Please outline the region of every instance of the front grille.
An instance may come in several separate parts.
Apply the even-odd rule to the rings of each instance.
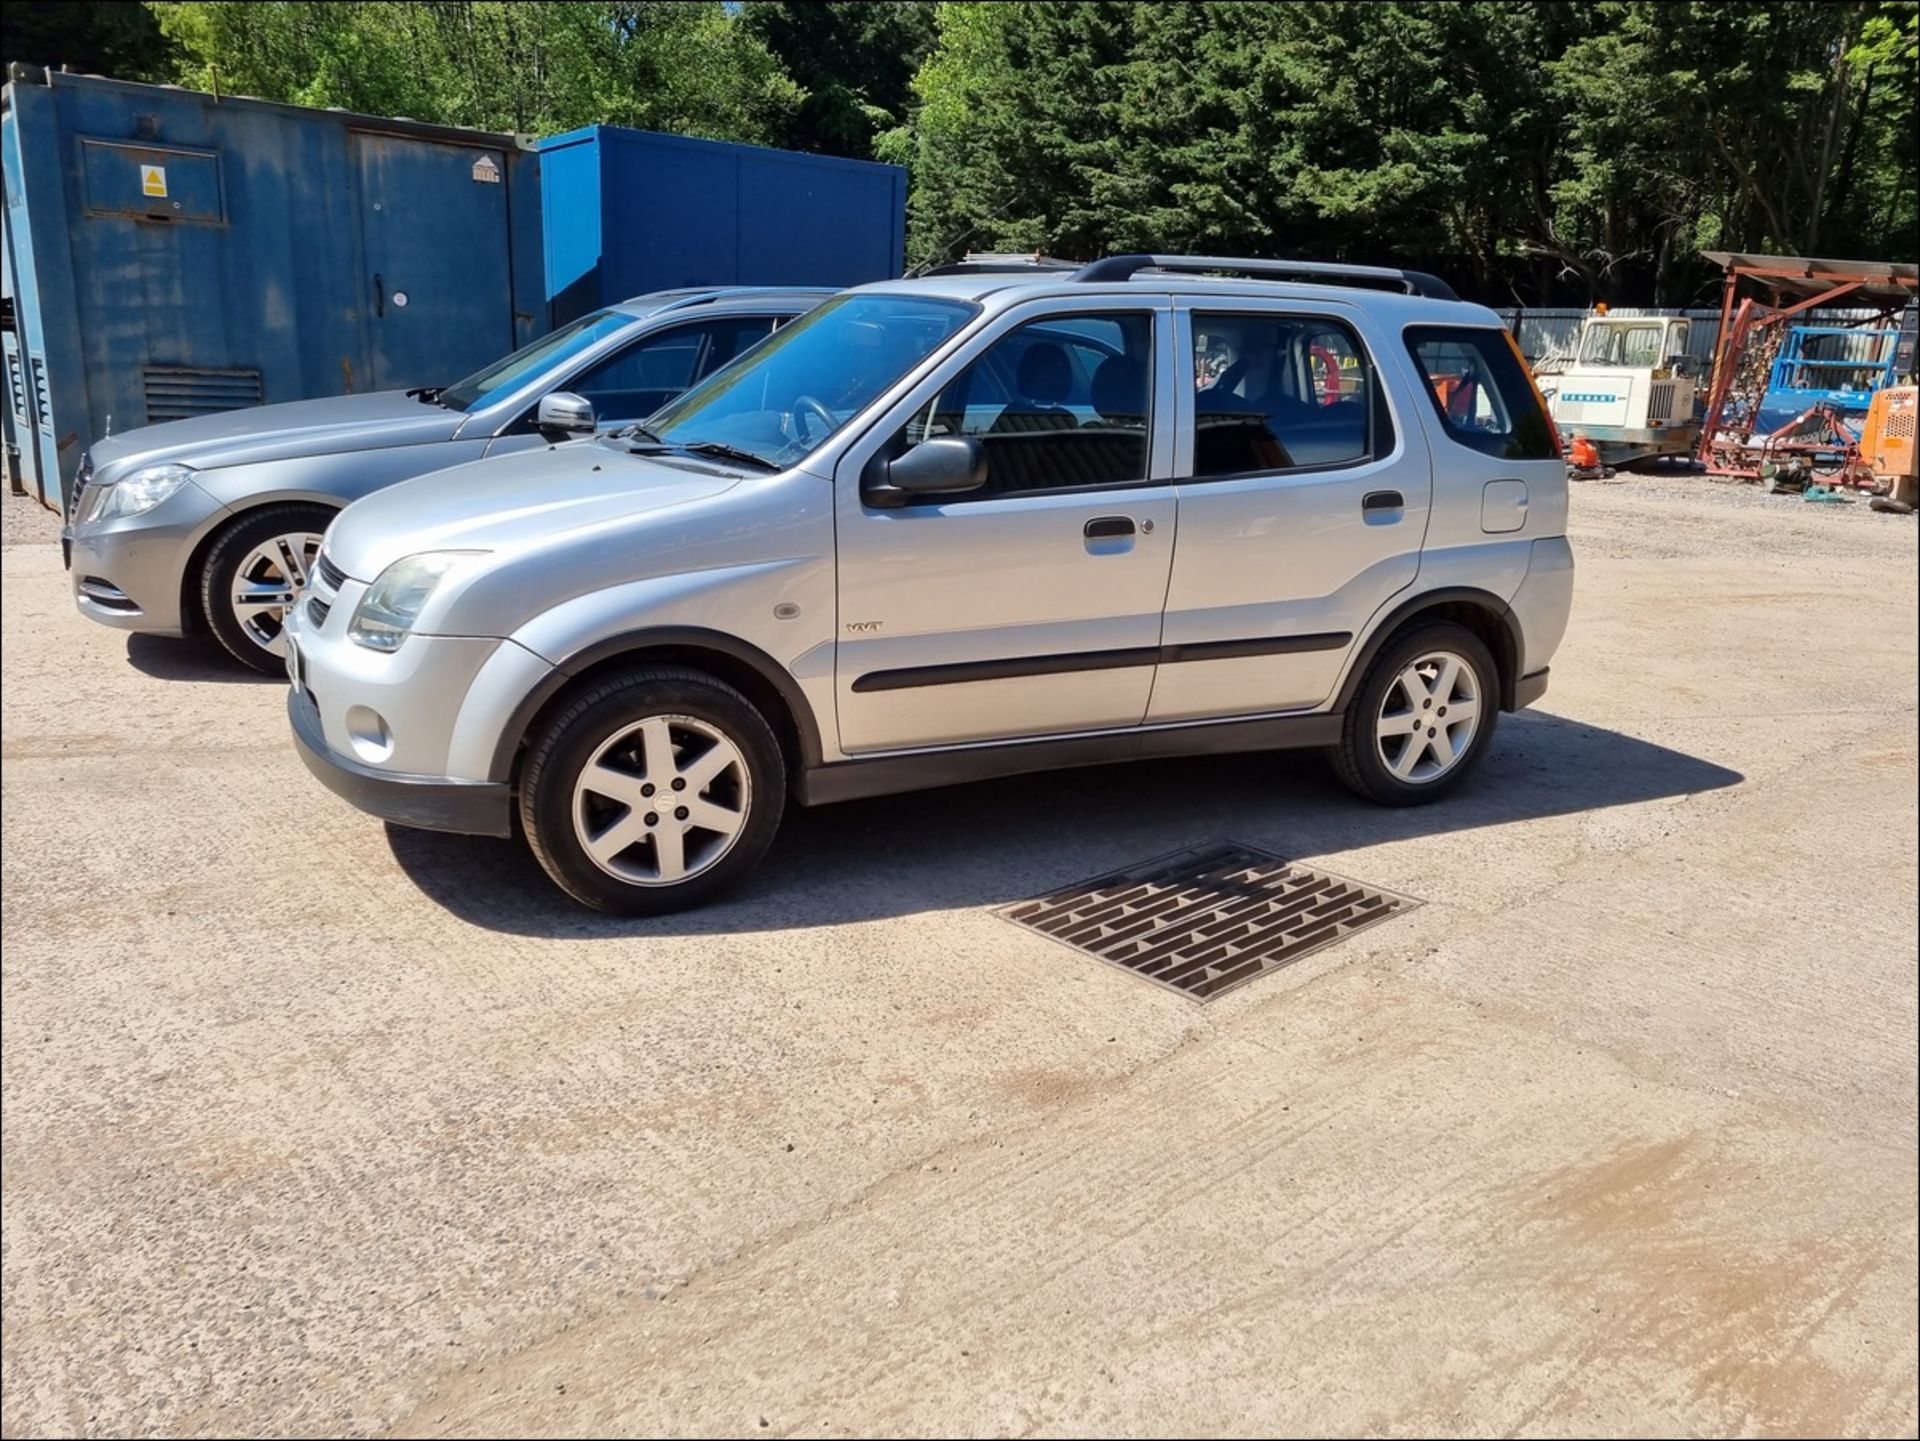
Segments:
[[[186,367],[146,366],[142,373],[147,421],[157,423],[260,405],[264,399],[261,373],[251,369],[210,369]]]
[[[70,523],[81,514],[83,495],[91,480],[92,470],[90,453],[84,455],[75,476],[67,517]]]
[[[1001,914],[1016,923],[1137,973],[1188,996],[1208,1000],[1420,904],[1417,900],[1322,872],[1239,845],[1217,844],[1186,850],[1001,909]]]
[[[1659,382],[1650,387],[1648,414],[1649,420],[1666,420],[1672,418],[1676,386],[1671,382]]]
[[[316,630],[323,626],[331,609],[331,604],[310,593],[306,607],[309,621]]]
[[[319,554],[315,569],[317,578],[330,590],[337,593],[349,579],[348,575],[334,564],[323,549]]]

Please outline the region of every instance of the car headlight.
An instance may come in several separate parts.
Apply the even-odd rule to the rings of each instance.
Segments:
[[[88,515],[83,519],[102,520],[131,517],[150,510],[180,490],[196,474],[192,468],[177,464],[161,464],[140,469],[111,484],[95,488]]]
[[[397,650],[408,634],[430,595],[447,573],[463,559],[482,552],[462,551],[420,553],[394,562],[382,572],[357,605],[347,631],[354,641],[378,651],[391,652]]]

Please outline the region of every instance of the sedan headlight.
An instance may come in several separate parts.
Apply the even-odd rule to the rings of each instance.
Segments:
[[[131,517],[150,510],[180,490],[196,474],[191,467],[177,464],[161,464],[140,469],[111,484],[95,488],[85,520],[105,520]]]
[[[388,652],[398,650],[436,586],[453,567],[466,557],[484,552],[463,551],[422,553],[398,560],[383,571],[360,601],[352,617],[347,633],[354,641],[376,650]]]

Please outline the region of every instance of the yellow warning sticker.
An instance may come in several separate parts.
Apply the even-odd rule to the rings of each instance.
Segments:
[[[168,193],[165,168],[157,165],[142,165],[140,169],[143,195],[153,197],[166,197]]]

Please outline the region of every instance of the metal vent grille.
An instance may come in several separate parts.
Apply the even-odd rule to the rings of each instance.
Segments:
[[[29,363],[32,380],[32,405],[39,427],[50,434],[53,428],[44,359],[39,356],[30,356]]]
[[[1306,867],[1241,845],[1223,843],[1179,852],[1001,909],[1005,918],[1190,996],[1206,1001],[1421,904],[1418,900]]]
[[[1648,414],[1649,420],[1664,420],[1672,418],[1676,386],[1671,382],[1657,382],[1650,387]]]
[[[323,627],[331,609],[330,603],[322,600],[316,595],[310,595],[306,604],[309,621],[316,630]]]
[[[8,376],[8,386],[16,425],[23,430],[29,426],[26,388],[20,352],[10,349],[5,353]]]
[[[337,593],[349,579],[348,575],[334,564],[324,550],[319,553],[315,569],[317,577],[329,590]]]
[[[221,412],[261,404],[264,396],[261,373],[251,369],[213,369],[149,366],[142,371],[147,422],[156,423]]]
[[[1887,418],[1884,429],[1885,437],[1892,439],[1913,439],[1916,432],[1916,416],[1912,409],[1891,410]]]

